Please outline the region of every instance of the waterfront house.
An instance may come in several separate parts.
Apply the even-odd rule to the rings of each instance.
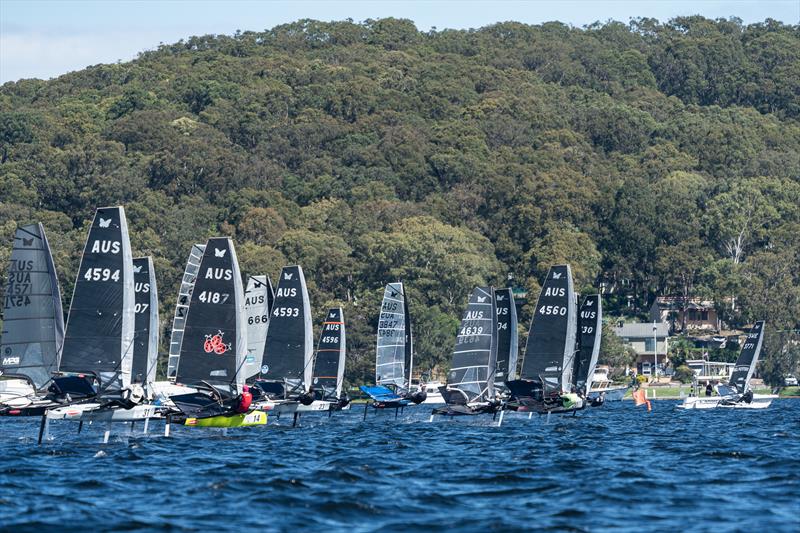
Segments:
[[[615,328],[615,333],[624,343],[632,348],[637,354],[637,373],[647,376],[654,375],[656,360],[659,368],[659,375],[663,374],[667,360],[669,329],[669,324],[663,322],[625,323]]]
[[[687,331],[719,332],[721,328],[721,322],[713,301],[696,298],[690,298],[686,306],[686,313],[685,322]],[[659,322],[669,322],[671,333],[682,332],[684,321],[684,306],[682,297],[670,296],[666,297],[657,297],[650,309],[650,319]]]

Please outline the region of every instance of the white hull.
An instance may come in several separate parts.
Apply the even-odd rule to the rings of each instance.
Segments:
[[[426,398],[421,405],[441,405],[446,403],[441,393],[437,393],[431,394],[429,393]]]
[[[294,401],[274,401],[258,402],[253,408],[271,413],[280,414],[308,413],[319,412],[327,412],[332,410],[335,406],[334,402],[319,400],[315,400],[309,405],[303,405],[302,403]]]
[[[623,385],[623,386],[600,388],[602,389],[591,389],[588,395],[588,399],[592,400],[598,397],[601,393],[605,393],[605,401],[622,401],[629,388],[631,387]]]
[[[162,409],[158,406],[150,404],[142,405],[137,405],[130,409],[116,408],[112,408],[100,409],[101,405],[97,403],[87,403],[55,408],[47,411],[47,420],[64,420],[108,422],[124,422],[139,421],[147,419],[158,418],[162,417]]]
[[[735,403],[724,403],[725,397],[716,396],[708,397],[696,397],[694,396],[686,398],[683,403],[676,407],[686,409],[712,409],[719,408],[746,409],[766,409],[771,405],[771,401],[779,397],[776,395],[770,395],[754,394],[751,402],[749,403],[742,401]]]
[[[26,407],[30,405],[35,394],[33,387],[27,381],[20,379],[4,379],[0,381],[0,404],[14,408]]]

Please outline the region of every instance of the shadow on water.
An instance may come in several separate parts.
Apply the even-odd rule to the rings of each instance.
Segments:
[[[429,422],[430,408],[409,408],[402,414],[370,412],[365,422],[361,408],[333,415],[305,415],[294,429],[289,416],[263,427],[222,430],[173,427],[171,438],[163,438],[163,422],[152,423],[150,435],[116,426],[108,444],[102,444],[105,425],[85,426],[80,436],[74,423],[53,423],[50,440],[37,447],[38,419],[0,419],[0,530],[26,531],[72,524],[104,529],[202,529],[250,526],[262,530],[319,530],[375,531],[379,529],[518,530],[588,531],[602,529],[652,531],[692,529],[722,531],[752,530],[791,531],[797,527],[797,458],[800,454],[800,400],[780,400],[765,412],[722,411],[684,412],[675,409],[675,402],[657,401],[651,414],[627,402],[586,410],[575,417],[508,415],[499,429],[489,416]]]

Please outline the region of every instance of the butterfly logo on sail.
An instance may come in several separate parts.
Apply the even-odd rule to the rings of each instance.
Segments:
[[[588,299],[586,305],[589,306],[593,306],[594,302],[594,300],[592,299]]]
[[[399,293],[395,291],[392,290],[390,293],[390,297],[393,298],[395,298]]]
[[[205,335],[204,346],[204,351],[207,353],[214,353],[218,355],[222,355],[231,349],[231,343],[225,344],[223,341],[224,334],[222,331],[218,331],[218,333],[213,335],[209,334]]]
[[[227,250],[225,249],[221,249],[215,248],[214,253],[215,253],[215,257],[219,258],[223,258],[224,257]]]
[[[482,296],[478,296],[477,299],[478,303],[483,303],[485,302],[487,297],[486,296],[480,297]]]
[[[142,265],[135,265],[133,268],[133,272],[137,274],[140,273],[141,273]]]
[[[504,295],[497,295],[496,298],[497,301],[501,301],[505,300],[505,299]]]
[[[33,245],[33,238],[27,239],[23,238],[22,240],[23,242],[23,246],[29,247]]]
[[[336,313],[335,312],[331,312],[329,316],[329,318],[334,318],[336,317]]]
[[[100,217],[99,222],[99,227],[102,228],[109,228],[112,220],[111,218],[107,219]]]
[[[289,272],[285,273],[284,274],[284,279],[287,280],[291,280],[293,277],[293,273],[287,273]]]

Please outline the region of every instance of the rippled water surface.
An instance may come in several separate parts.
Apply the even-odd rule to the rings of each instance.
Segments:
[[[51,440],[37,447],[38,419],[0,419],[0,529],[22,532],[52,527],[92,530],[195,530],[254,528],[261,530],[346,531],[508,530],[755,531],[800,531],[800,400],[778,400],[766,411],[723,410],[684,412],[674,409],[675,402],[656,401],[651,415],[627,401],[585,411],[574,417],[537,418],[509,415],[501,428],[493,427],[489,416],[428,423],[429,408],[415,407],[395,420],[393,412],[371,413],[364,423],[362,406],[333,416],[305,415],[297,428],[290,428],[291,419],[271,420],[268,427],[230,429],[226,436],[218,429],[174,428],[170,438],[162,437],[163,423],[153,423],[148,437],[118,426],[108,445],[101,444],[104,426],[90,426],[77,436],[75,422],[52,423]]]

